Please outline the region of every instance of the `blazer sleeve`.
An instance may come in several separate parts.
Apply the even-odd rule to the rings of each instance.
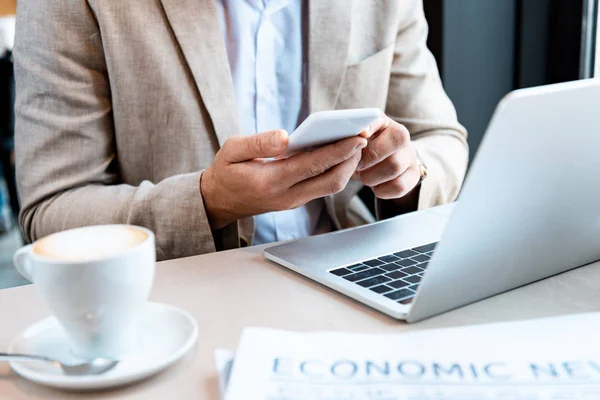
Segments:
[[[423,0],[411,0],[408,12],[401,17],[395,47],[385,114],[407,127],[421,160],[428,170],[428,177],[422,184],[420,190],[418,208],[422,209],[444,204],[454,201],[459,193],[466,171],[468,159],[467,131],[458,122],[454,106],[444,91],[434,57],[427,47],[428,27],[423,10]]]
[[[157,256],[159,260],[186,256],[215,251],[215,244],[208,222],[199,188],[202,171],[174,176],[157,183],[143,181],[137,186],[123,184],[119,178],[119,167],[112,116],[110,85],[101,36],[92,10],[87,2],[82,0],[64,0],[52,1],[20,0],[18,4],[16,41],[14,55],[17,93],[15,138],[17,179],[22,208],[19,221],[25,235],[31,241],[60,230],[95,224],[131,224],[147,227],[156,233]]]

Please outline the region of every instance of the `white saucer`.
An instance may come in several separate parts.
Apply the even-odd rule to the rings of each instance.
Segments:
[[[156,303],[148,303],[133,325],[136,339],[134,348],[119,363],[115,368],[101,375],[91,376],[66,376],[56,367],[49,363],[37,362],[10,362],[11,366],[15,372],[24,378],[45,386],[70,390],[92,390],[112,388],[138,381],[165,369],[186,354],[193,346],[197,337],[197,326],[195,320],[187,313],[175,307]],[[15,338],[8,349],[10,353],[38,354],[48,356],[67,363],[83,361],[71,354],[64,332],[54,317],[50,317],[32,325]]]

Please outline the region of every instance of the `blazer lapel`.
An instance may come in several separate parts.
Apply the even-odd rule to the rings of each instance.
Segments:
[[[216,6],[214,0],[161,0],[165,12],[191,71],[202,98],[204,104],[211,118],[218,141],[221,146],[229,136],[240,133],[235,95],[225,46],[221,33]]]
[[[309,68],[309,90],[310,112],[333,109],[336,105],[337,99],[344,76],[350,39],[352,0],[309,0],[309,39],[308,48],[309,54],[308,58]]]

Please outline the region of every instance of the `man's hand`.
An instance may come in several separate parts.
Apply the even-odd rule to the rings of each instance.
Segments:
[[[239,219],[268,212],[294,209],[314,199],[337,193],[343,190],[355,171],[361,157],[361,150],[368,144],[364,137],[354,137],[282,160],[267,160],[281,155],[286,151],[288,144],[288,135],[286,131],[278,130],[250,136],[238,136],[229,138],[216,156],[212,164],[202,175],[200,187],[209,221],[212,229],[219,229]]]
[[[410,135],[407,128],[382,114],[382,116],[366,130],[360,134],[369,140],[368,146],[362,152],[362,158],[357,168],[355,178],[371,188],[376,196],[381,199],[399,199],[410,193],[420,181],[420,166],[416,151],[410,139]]]

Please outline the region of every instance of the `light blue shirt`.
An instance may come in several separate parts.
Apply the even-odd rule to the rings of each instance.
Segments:
[[[219,0],[217,3],[234,86],[242,134],[253,134],[275,129],[284,129],[291,133],[305,116],[308,101],[304,92],[305,88],[303,50],[303,0]],[[295,210],[268,213],[256,216],[253,245],[297,238],[331,231],[334,227],[326,211],[324,199],[317,199]]]

